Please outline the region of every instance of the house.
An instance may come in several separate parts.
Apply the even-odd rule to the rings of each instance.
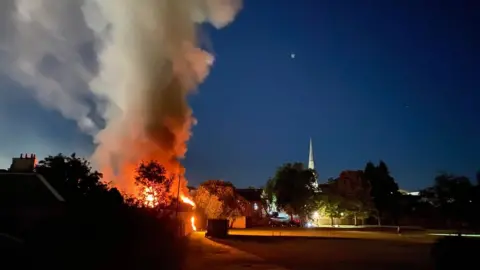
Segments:
[[[244,221],[246,227],[252,227],[262,225],[265,220],[267,213],[265,206],[262,202],[262,198],[263,190],[259,189],[248,188],[246,189],[236,189],[236,193],[245,199],[249,203],[246,210]]]
[[[19,238],[35,224],[51,217],[61,214],[64,210],[64,199],[46,180],[42,175],[34,173],[35,161],[35,155],[21,155],[20,158],[12,158],[12,164],[9,170],[0,171],[0,234],[6,234],[14,237]]]
[[[259,217],[265,216],[266,213],[262,203],[262,196],[263,190],[261,189],[255,189],[249,188],[247,189],[236,189],[237,194],[239,195],[249,202],[249,205],[250,209],[247,209],[247,214],[248,212],[250,216],[261,216]]]
[[[22,173],[22,172],[26,173],[30,173],[34,171],[36,164],[36,155],[34,154],[29,154],[31,155],[25,154],[20,154],[20,157],[16,157],[12,158],[12,163],[9,169],[10,172]]]

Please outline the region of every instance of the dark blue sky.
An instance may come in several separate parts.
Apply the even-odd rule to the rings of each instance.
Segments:
[[[383,159],[402,188],[415,189],[431,184],[437,171],[445,171],[473,176],[480,167],[480,92],[480,70],[479,5],[474,6],[474,1],[377,1],[264,0],[259,1],[247,0],[244,8],[234,23],[222,31],[209,31],[217,61],[210,76],[200,88],[200,94],[192,98],[193,109],[198,120],[185,162],[190,182],[196,184],[208,179],[219,178],[231,181],[238,186],[261,186],[282,162],[307,161],[309,136],[313,138],[316,166],[322,182],[346,169],[362,169],[368,160],[376,161]],[[295,59],[290,58],[291,53],[297,54]]]

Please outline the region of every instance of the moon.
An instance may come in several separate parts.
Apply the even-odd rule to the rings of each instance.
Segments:
[[[291,53],[290,57],[292,58],[290,59],[294,59],[296,57],[295,53]]]

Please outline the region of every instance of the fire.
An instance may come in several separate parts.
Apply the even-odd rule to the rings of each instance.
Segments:
[[[139,199],[140,199],[145,206],[153,208],[159,205],[160,201],[159,203],[158,193],[154,188],[150,187],[145,187]],[[180,201],[181,201],[186,204],[188,204],[195,208],[196,206],[192,199],[189,198],[182,194],[180,196]]]
[[[145,187],[144,191],[143,192],[143,204],[148,207],[154,208],[155,207],[159,204],[157,195],[158,195],[156,191],[151,187]]]
[[[194,207],[196,206],[194,202],[189,198],[183,195],[180,196],[181,201],[187,204],[189,204]]]
[[[197,229],[195,225],[195,218],[193,215],[190,220],[191,222],[191,224],[193,231],[196,231]]]

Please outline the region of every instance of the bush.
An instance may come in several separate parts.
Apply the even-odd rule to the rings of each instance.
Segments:
[[[183,260],[184,240],[176,234],[176,225],[174,221],[165,219],[161,220],[155,217],[155,213],[148,209],[131,208],[126,206],[114,208],[96,208],[83,206],[70,208],[64,216],[44,222],[28,235],[25,243],[29,260],[34,265],[26,265],[39,269],[45,267],[57,269],[179,269]]]

